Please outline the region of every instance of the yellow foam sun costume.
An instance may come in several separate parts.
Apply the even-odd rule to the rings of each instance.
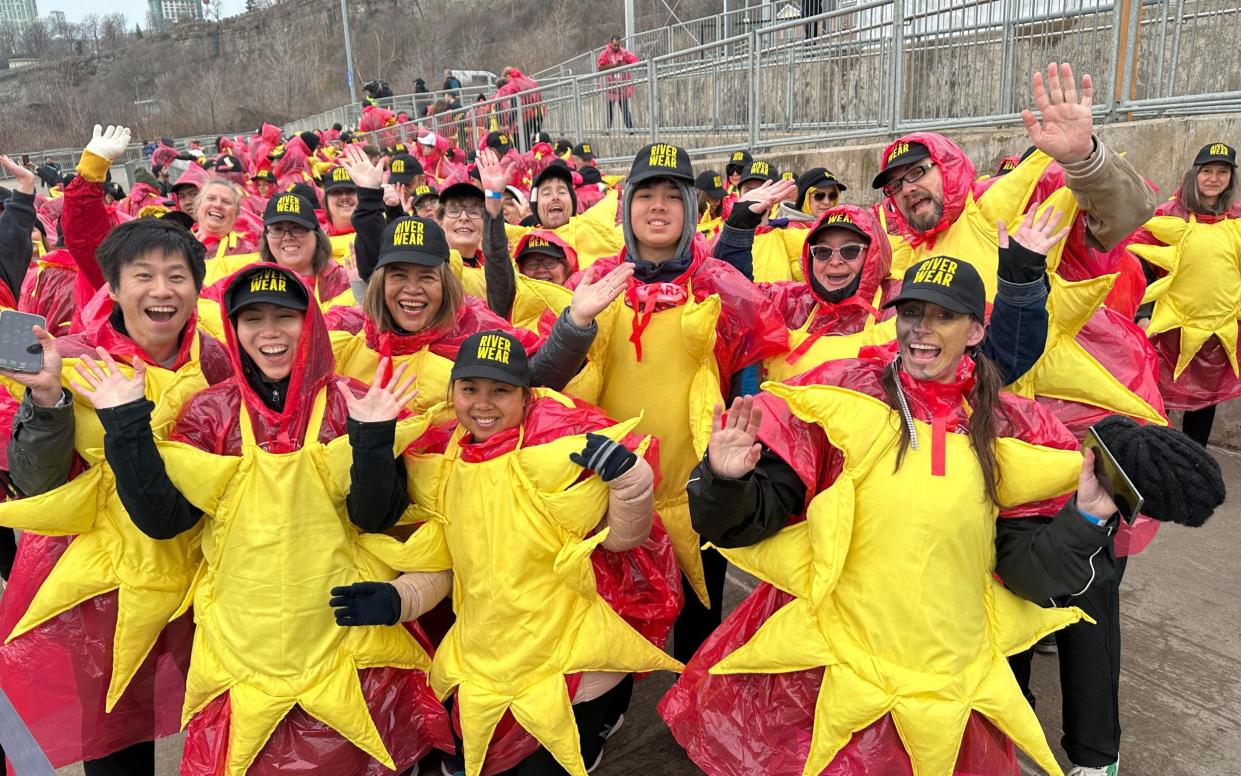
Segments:
[[[379,534],[363,537],[363,544],[394,565],[424,571],[452,570],[455,622],[436,651],[430,672],[431,686],[442,699],[455,692],[462,728],[467,776],[479,776],[496,725],[507,710],[574,776],[586,776],[565,675],[586,671],[632,672],[683,668],[621,619],[597,592],[590,554],[607,537],[607,528],[590,536],[608,508],[608,485],[594,475],[578,482],[584,470],[568,458],[585,446],[585,435],[571,435],[526,448],[520,438],[515,449],[485,461],[469,462],[461,459],[462,428],[456,428],[444,454],[407,454],[411,497],[420,527],[403,546]],[[638,422],[633,420],[596,432],[619,442]],[[572,406],[571,399],[537,387],[533,393]],[[496,628],[520,627],[520,632],[506,631],[498,638]]]
[[[798,227],[786,228],[775,228],[755,235],[752,249],[753,271],[754,282],[805,281],[801,263],[802,247],[810,230]]]
[[[539,325],[544,313],[549,310],[557,315],[572,301],[572,292],[556,284],[528,277],[522,274],[514,268],[515,294],[509,318],[514,326],[539,334]],[[465,265],[458,251],[451,249],[448,262],[454,274],[460,279],[467,294],[486,300],[488,291],[483,267],[469,267]]]
[[[226,774],[243,776],[280,721],[296,705],[390,768],[395,767],[370,715],[359,683],[358,668],[386,667],[427,670],[431,660],[403,627],[339,628],[335,623],[326,595],[332,587],[367,580],[394,578],[396,571],[366,550],[345,509],[353,453],[344,434],[325,445],[317,441],[329,390],[338,390],[330,383],[315,396],[304,445],[292,453],[270,454],[257,445],[248,410],[243,405],[239,413],[242,455],[215,455],[180,442],[158,442],[170,478],[185,498],[204,512],[202,543],[204,559],[192,596],[197,624],[183,710],[184,723],[225,692],[231,709]],[[427,427],[426,417],[398,422],[394,456]]]
[[[577,251],[579,268],[585,269],[601,258],[616,255],[624,245],[623,232],[616,219],[619,202],[619,193],[614,187],[597,203],[581,214],[572,216],[568,222],[552,231]],[[537,227],[514,225],[505,223],[505,231],[509,241],[514,244],[526,233]]]
[[[76,535],[9,636],[9,642],[95,596],[117,591],[117,617],[112,644],[112,667],[105,707],[111,711],[152,649],[164,626],[179,614],[201,559],[198,530],[189,531],[171,540],[151,540],[134,525],[118,497],[114,475],[105,458],[103,446],[104,431],[93,406],[85,398],[74,395],[74,447],[90,468],[66,484],[41,495],[0,504],[0,525],[50,536]],[[166,439],[187,399],[207,386],[199,364],[200,338],[194,334],[188,361],[175,371],[147,364],[145,396],[155,404],[150,421],[154,439]],[[71,380],[81,380],[74,367],[81,359],[69,358],[63,362],[62,383],[68,388]],[[130,377],[133,371],[130,365],[118,362],[119,369]]]
[[[762,388],[784,399],[795,416],[822,427],[843,455],[844,467],[832,486],[813,497],[804,520],[749,548],[719,550],[734,564],[795,597],[768,620],[748,642],[710,669],[713,674],[783,673],[824,667],[804,776],[818,775],[855,734],[890,712],[917,776],[951,776],[970,711],[985,716],[1050,774],[1061,774],[1031,707],[1022,694],[1005,659],[1050,633],[1086,617],[1077,609],[1044,609],[1016,597],[994,579],[996,506],[985,502],[982,473],[966,435],[948,433],[944,458],[951,479],[932,476],[932,445],[908,449],[900,469],[894,469],[900,441],[900,419],[883,401],[843,388],[819,385],[796,387],[767,383]],[[1000,504],[1010,506],[1065,494],[1076,488],[1081,455],[1001,437],[996,444]],[[932,426],[915,419],[918,437],[930,441]]]
[[[831,360],[850,358],[856,358],[861,348],[890,342],[896,339],[895,318],[880,322],[870,319],[861,331],[845,335],[828,334],[818,337],[790,365],[787,354],[774,356],[763,361],[767,378],[773,381],[785,381]],[[810,328],[815,322],[813,311],[802,326],[789,332],[790,353],[796,351],[811,335]],[[876,292],[875,303],[876,307],[882,294],[881,290]]]
[[[1225,219],[1212,223],[1201,222],[1191,214],[1187,220],[1172,215],[1158,216],[1148,221],[1144,227],[1164,245],[1132,244],[1128,250],[1168,273],[1148,286],[1142,302],[1156,302],[1147,332],[1150,337],[1176,329],[1180,330],[1179,351],[1172,377],[1177,380],[1212,336],[1218,339],[1226,355],[1234,377],[1239,375],[1237,353],[1238,321],[1241,317],[1241,226],[1236,219]]]

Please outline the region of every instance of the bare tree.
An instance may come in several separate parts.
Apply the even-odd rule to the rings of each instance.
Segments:
[[[123,44],[126,36],[126,20],[123,14],[114,13],[103,17],[100,23],[100,36],[105,50],[115,50]]]
[[[102,30],[102,21],[98,15],[93,13],[85,16],[80,24],[80,29],[85,40],[91,43],[93,52],[98,52],[100,47],[100,41]]]
[[[36,18],[26,26],[22,33],[20,43],[22,50],[31,57],[42,58],[48,53],[51,40],[47,26],[42,20]]]

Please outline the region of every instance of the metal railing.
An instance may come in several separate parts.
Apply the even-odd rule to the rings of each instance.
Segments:
[[[520,110],[512,100],[490,100],[470,106],[470,113],[449,114],[379,131],[375,137],[410,139],[425,128],[453,137],[463,148],[475,147],[492,126],[510,132],[528,148],[528,135],[537,128],[576,141],[589,140],[613,162],[630,158],[641,145],[655,140],[679,144],[697,154],[740,148],[761,149],[880,135],[903,131],[1018,123],[1020,110],[1032,106],[1028,77],[1051,61],[1070,61],[1078,74],[1092,73],[1095,113],[1103,121],[1179,113],[1241,110],[1241,71],[1237,41],[1241,28],[1241,9],[1234,0],[872,0],[813,17],[749,27],[746,33],[643,59],[637,64],[560,79],[519,96],[535,100]]]

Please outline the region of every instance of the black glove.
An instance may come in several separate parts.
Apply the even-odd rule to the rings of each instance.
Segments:
[[[998,251],[998,277],[1010,283],[1023,284],[1037,281],[1042,278],[1046,270],[1046,256],[1023,246],[1010,236],[1008,248],[1000,247]]]
[[[734,205],[725,222],[727,226],[741,230],[755,230],[761,223],[764,212],[755,213],[749,207],[754,203],[738,200]]]
[[[586,438],[586,447],[579,453],[573,453],[569,455],[570,460],[586,469],[595,471],[603,481],[609,482],[632,468],[637,461],[637,455],[622,445],[602,435],[587,433]]]
[[[392,584],[381,582],[360,582],[347,586],[332,587],[330,605],[336,608],[334,612],[337,624],[341,626],[380,625],[394,625],[399,621],[401,606],[399,595]]]

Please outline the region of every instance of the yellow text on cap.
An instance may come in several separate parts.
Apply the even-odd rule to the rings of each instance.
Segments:
[[[393,236],[393,246],[420,246],[424,245],[424,224],[419,221],[410,220],[398,223]]]
[[[337,167],[332,170],[332,181],[347,181],[351,180],[347,170],[342,167]]]
[[[396,173],[405,173],[405,162],[403,159],[399,159],[392,162],[391,167],[391,172]]]
[[[830,214],[824,222],[824,225],[835,224],[844,224],[855,225],[855,223],[847,213]]]
[[[654,167],[659,167],[676,168],[678,163],[677,158],[678,149],[674,146],[666,144],[656,144],[651,147],[649,162],[649,166]]]
[[[287,194],[281,196],[278,200],[276,206],[276,213],[282,213],[301,214],[300,203],[300,199],[297,195]]]
[[[910,151],[910,145],[907,141],[902,141],[897,143],[889,154],[886,161],[890,163],[895,158]]]
[[[547,247],[551,244],[547,240],[539,237],[532,237],[527,241],[526,247]]]
[[[287,276],[281,273],[269,270],[255,275],[250,278],[249,292],[266,291],[287,292]]]
[[[755,174],[769,175],[769,166],[767,162],[763,161],[754,161],[751,166],[751,172]]]
[[[591,147],[589,143],[583,143],[582,148],[583,152],[588,153],[592,153]]]
[[[476,356],[480,360],[490,361],[508,365],[510,356],[510,341],[505,337],[497,335],[483,335],[480,339]]]
[[[1232,149],[1225,144],[1213,144],[1207,152],[1212,155],[1231,155]]]
[[[954,278],[957,267],[957,262],[951,259],[940,257],[927,259],[918,269],[913,280],[916,283],[930,283],[950,287]]]
[[[740,151],[733,152],[732,159],[734,161],[741,161],[744,157],[744,152]]]

